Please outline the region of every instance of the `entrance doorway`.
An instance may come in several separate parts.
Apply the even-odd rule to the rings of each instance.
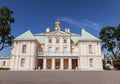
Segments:
[[[47,59],[47,69],[52,69],[52,59]]]
[[[64,69],[68,69],[68,59],[64,59]]]
[[[55,69],[60,69],[60,59],[55,59]]]
[[[72,69],[74,69],[78,68],[78,59],[72,59]]]
[[[43,69],[43,59],[38,59],[37,62],[37,66],[38,64],[37,68],[42,69]]]

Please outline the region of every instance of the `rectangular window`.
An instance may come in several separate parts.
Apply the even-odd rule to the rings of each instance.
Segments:
[[[23,45],[22,48],[22,53],[26,53],[26,45]]]
[[[59,39],[56,39],[56,43],[59,43]]]
[[[3,66],[5,66],[6,65],[6,61],[3,61]]]
[[[93,67],[93,59],[89,59],[90,67]]]
[[[23,57],[21,60],[21,67],[25,67],[25,59]]]
[[[52,39],[49,39],[49,43],[52,43]]]
[[[89,45],[89,53],[92,53],[92,45]]]

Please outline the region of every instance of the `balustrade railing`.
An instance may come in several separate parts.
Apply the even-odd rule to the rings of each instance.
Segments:
[[[68,52],[38,52],[38,54],[37,52],[38,56],[79,56],[79,53],[77,52],[72,52],[74,53]]]

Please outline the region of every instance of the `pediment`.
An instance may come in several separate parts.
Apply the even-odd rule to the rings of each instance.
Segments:
[[[57,30],[56,31],[48,32],[44,35],[71,35],[71,34],[63,31]]]

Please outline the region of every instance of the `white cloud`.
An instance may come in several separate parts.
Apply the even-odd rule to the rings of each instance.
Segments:
[[[100,25],[92,21],[84,19],[82,21],[78,21],[68,17],[62,17],[58,19],[60,20],[67,23],[71,24],[79,28],[84,28],[82,27],[89,28],[99,31],[101,27]]]
[[[84,19],[84,24],[86,27],[95,28],[93,29],[98,30],[102,27],[100,25],[92,21]]]
[[[77,27],[81,28],[82,26],[81,27],[81,22],[77,21],[67,17],[62,17],[60,18],[59,19],[59,20],[69,23]]]

